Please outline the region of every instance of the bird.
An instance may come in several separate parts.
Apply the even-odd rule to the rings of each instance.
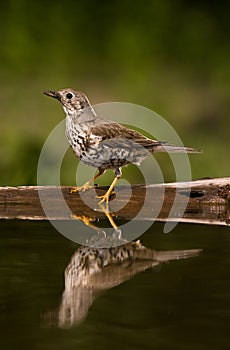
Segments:
[[[104,119],[102,116],[98,115],[89,101],[88,97],[82,92],[69,88],[65,88],[57,91],[51,90],[42,91],[44,94],[57,100],[60,102],[66,115],[66,135],[69,143],[75,154],[84,164],[97,168],[96,175],[80,187],[73,187],[71,192],[85,191],[90,188],[92,183],[103,174],[108,169],[112,169],[115,174],[113,181],[104,195],[99,196],[100,200],[99,204],[105,203],[108,204],[116,184],[122,175],[121,168],[129,164],[139,164],[147,157],[155,152],[200,153],[200,150],[189,147],[178,146],[170,144],[164,141],[160,141],[149,138],[137,131],[122,125],[114,121]]]
[[[167,251],[168,250],[159,251],[145,247],[139,240],[127,243],[120,246],[107,248],[102,248],[83,246],[79,247],[73,254],[65,270],[64,279],[65,283],[65,287],[58,310],[55,313],[49,312],[48,316],[53,315],[50,322],[54,319],[60,328],[69,328],[80,323],[85,319],[94,300],[104,292],[121,284],[129,280],[138,274],[149,269],[153,269],[165,263],[175,260],[186,259],[199,256],[202,252],[202,249],[175,250]]]

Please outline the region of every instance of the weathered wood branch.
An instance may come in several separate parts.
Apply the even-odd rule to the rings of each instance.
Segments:
[[[119,220],[130,220],[137,216],[138,220],[174,221],[228,225],[230,224],[229,212],[230,204],[230,178],[220,178],[218,179],[206,179],[197,181],[176,183],[160,184],[146,186],[142,185],[133,185],[130,191],[130,187],[126,186],[117,187],[116,193],[110,202],[111,211],[115,213],[115,218]],[[105,214],[99,208],[95,190],[99,196],[103,194],[108,187],[102,187],[88,190],[84,193],[78,193],[70,194],[71,187],[41,186],[20,186],[18,187],[0,187],[0,218],[8,219],[51,220],[68,220],[72,218],[71,213],[77,216],[85,216],[95,220],[105,218]],[[42,205],[40,199],[42,199]]]

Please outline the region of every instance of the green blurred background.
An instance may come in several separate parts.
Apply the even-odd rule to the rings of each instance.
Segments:
[[[168,120],[178,133],[186,145],[202,148],[205,153],[191,158],[193,178],[229,176],[229,128],[230,56],[229,23],[230,1],[203,1],[161,0],[136,2],[132,1],[49,0],[33,2],[28,0],[12,0],[1,3],[0,19],[1,27],[0,103],[1,123],[0,154],[0,185],[27,185],[36,184],[37,161],[45,139],[56,125],[65,117],[59,105],[41,94],[42,90],[72,87],[84,91],[92,103],[115,101],[128,102],[142,105],[154,110]],[[75,180],[73,169],[76,161],[72,153],[68,152],[62,179],[62,184],[73,184]],[[164,170],[165,180],[173,180],[173,173],[167,166],[167,159],[161,154],[160,161]]]

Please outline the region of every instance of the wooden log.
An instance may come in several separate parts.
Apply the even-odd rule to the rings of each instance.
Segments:
[[[229,211],[230,205],[230,178],[218,178],[214,179],[204,179],[196,181],[175,183],[148,185],[132,185],[130,194],[130,187],[126,186],[118,186],[115,193],[110,202],[111,210],[115,215],[116,220],[130,220],[134,218],[141,220],[174,221],[224,225],[230,225]],[[60,187],[52,186],[20,186],[18,187],[0,187],[0,218],[5,219],[52,220],[68,220],[72,219],[71,213],[79,217],[84,216],[96,220],[105,218],[104,212],[100,210],[94,188],[82,193],[76,193],[70,194],[71,187],[65,186]],[[98,195],[103,195],[108,187],[100,187],[95,189]],[[44,199],[41,205],[40,197]],[[183,206],[187,203],[186,207]]]

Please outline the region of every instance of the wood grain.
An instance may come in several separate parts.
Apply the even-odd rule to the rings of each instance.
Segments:
[[[225,225],[230,225],[229,213],[230,203],[230,178],[220,178],[216,179],[206,179],[189,182],[172,183],[151,185],[147,186],[141,185],[133,185],[131,188],[131,196],[129,186],[118,186],[115,193],[110,202],[111,211],[114,213],[117,220],[129,220],[135,218],[141,220],[175,221]],[[82,194],[76,193],[70,194],[71,187],[41,186],[21,186],[17,187],[0,187],[0,218],[5,219],[50,220],[68,220],[72,219],[71,213],[77,216],[85,216],[95,220],[105,218],[105,214],[100,209],[96,195],[95,190],[91,189]],[[95,189],[98,195],[103,195],[108,187],[102,187]],[[47,213],[39,198],[42,198],[46,208],[48,208],[48,218]],[[177,203],[173,208],[175,194]],[[186,209],[182,206],[187,202]]]

